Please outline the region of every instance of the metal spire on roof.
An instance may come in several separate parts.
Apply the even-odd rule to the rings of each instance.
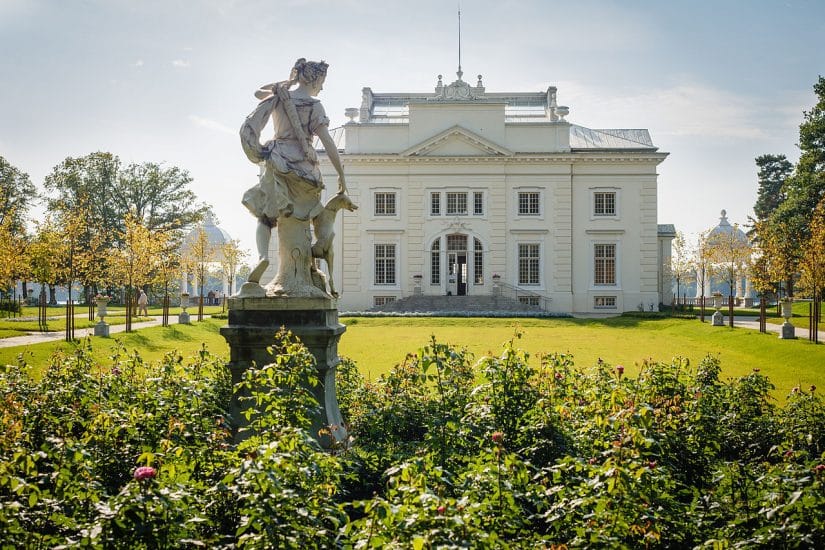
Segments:
[[[463,73],[461,66],[461,19],[460,4],[460,0],[459,0],[458,5],[458,69],[457,74],[459,82],[462,79]]]

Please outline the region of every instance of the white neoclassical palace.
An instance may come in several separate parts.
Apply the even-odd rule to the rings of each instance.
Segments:
[[[556,312],[614,312],[657,309],[659,304],[671,302],[671,283],[665,267],[669,262],[673,225],[657,225],[657,166],[668,156],[654,147],[647,129],[588,129],[565,120],[570,109],[557,103],[557,88],[551,87],[544,92],[486,92],[480,75],[475,86],[462,80],[460,71],[456,81],[446,85],[440,77],[433,93],[377,93],[364,87],[360,109],[346,109],[351,121],[333,132],[345,167],[350,196],[361,208],[354,213],[342,212],[336,222],[334,273],[342,310],[363,310],[412,295],[489,295],[505,291],[515,299]],[[322,154],[322,166],[328,193],[335,193],[336,173]]]

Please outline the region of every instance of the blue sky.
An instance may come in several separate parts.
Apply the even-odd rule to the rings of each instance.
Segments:
[[[155,161],[186,168],[194,178],[193,188],[205,202],[211,203],[223,227],[253,250],[254,222],[239,202],[242,191],[255,182],[257,171],[241,152],[236,130],[255,104],[252,92],[261,84],[285,78],[295,58],[325,59],[331,67],[321,98],[334,126],[344,123],[344,108],[360,105],[360,89],[368,85],[376,91],[426,91],[434,87],[438,73],[452,81],[457,63],[456,3],[435,0],[366,2],[351,0],[0,0],[0,155],[29,174],[37,185],[64,158],[107,149],[128,162]],[[723,207],[733,222],[745,222],[757,195],[754,157],[764,153],[784,153],[794,160],[802,111],[814,105],[813,84],[825,68],[825,2],[818,0],[617,1],[601,0],[463,0],[462,5],[462,65],[468,82],[480,72],[489,91],[542,91],[549,85],[558,86],[560,103],[570,106],[569,121],[593,128],[648,128],[659,149],[671,155],[660,167],[659,223],[672,223],[689,235],[715,224]]]

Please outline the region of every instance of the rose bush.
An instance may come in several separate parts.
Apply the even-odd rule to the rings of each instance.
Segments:
[[[30,378],[25,362],[0,368],[0,548],[74,547],[137,548],[448,548],[614,547],[619,548],[825,548],[825,403],[815,391],[795,388],[782,408],[770,401],[771,381],[756,371],[737,380],[721,381],[719,361],[711,356],[694,367],[684,360],[642,364],[637,376],[601,360],[591,367],[577,367],[569,355],[551,354],[532,360],[511,340],[498,355],[475,360],[465,352],[432,340],[378,380],[366,380],[351,361],[344,360],[338,371],[339,398],[352,440],[332,451],[321,450],[309,429],[316,406],[311,388],[318,383],[313,357],[289,333],[279,333],[272,345],[273,363],[248,371],[235,389],[222,362],[204,349],[189,359],[171,351],[157,364],[145,364],[139,354],[116,347],[108,364],[94,364],[86,342],[70,354],[55,356],[41,379]],[[233,392],[251,429],[236,438],[228,409]]]

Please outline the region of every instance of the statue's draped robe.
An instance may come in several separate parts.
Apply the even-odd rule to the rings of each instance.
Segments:
[[[313,262],[310,249],[311,241],[309,222],[324,209],[320,201],[323,186],[318,160],[310,141],[320,126],[327,126],[329,121],[321,104],[317,99],[291,98],[308,143],[303,147],[287,114],[285,104],[276,93],[261,102],[245,121],[240,132],[243,149],[248,158],[264,167],[259,183],[245,193],[242,201],[252,214],[271,226],[276,225],[278,230],[279,256],[278,274],[267,288],[267,294],[295,296],[327,296],[312,283],[311,270]],[[275,138],[261,145],[260,134],[271,116],[275,131]]]

